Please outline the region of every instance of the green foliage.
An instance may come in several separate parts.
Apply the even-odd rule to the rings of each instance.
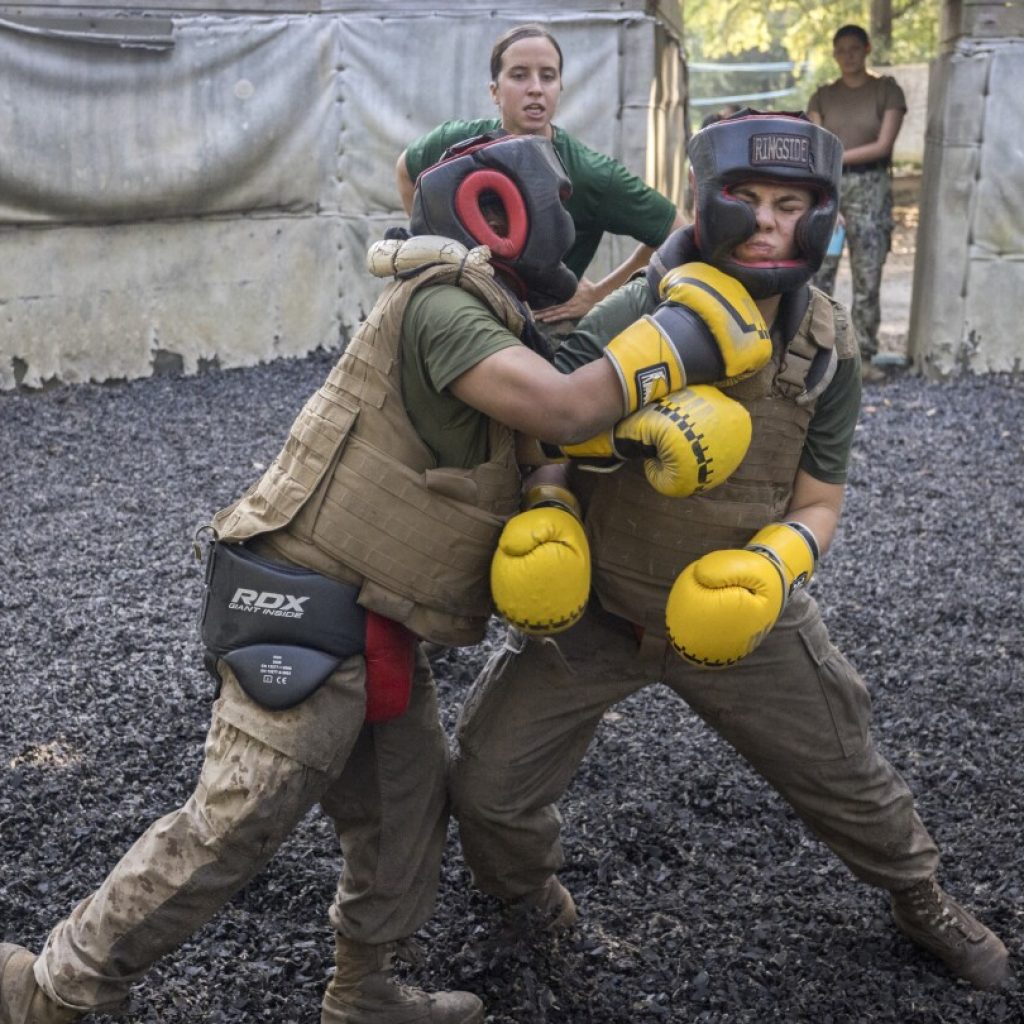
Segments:
[[[797,67],[788,83],[797,85],[799,91],[779,102],[778,109],[800,108],[817,85],[837,78],[837,70],[832,57],[832,35],[839,26],[853,22],[870,30],[871,0],[835,0],[827,5],[805,0],[763,0],[759,4],[744,0],[681,0],[687,57],[690,62],[713,61],[793,60]],[[940,0],[892,0],[892,46],[885,54],[876,40],[868,65],[927,62],[937,56]],[[690,82],[696,96],[722,95],[779,88],[777,73],[770,81],[752,74],[731,74],[727,80],[720,75],[693,75]]]

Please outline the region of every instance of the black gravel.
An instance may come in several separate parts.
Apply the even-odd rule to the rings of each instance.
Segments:
[[[193,528],[252,481],[276,451],[295,412],[334,359],[320,355],[248,370],[0,395],[0,520],[4,527],[0,597],[3,713],[0,717],[0,934],[38,949],[49,927],[93,887],[145,826],[186,799],[198,773],[211,693],[194,633],[200,578],[189,548]],[[951,979],[896,932],[883,894],[860,885],[797,821],[787,807],[668,691],[654,685],[611,713],[563,804],[568,862],[563,877],[583,912],[581,926],[562,939],[502,934],[496,903],[471,890],[453,831],[438,911],[421,936],[427,962],[409,975],[429,985],[465,987],[484,997],[493,1024],[564,1022],[810,1022],[1024,1022],[1024,998],[1015,980],[1002,993],[981,993]],[[942,880],[1002,935],[1016,961],[1022,949],[1022,574],[1020,532],[1024,517],[1023,382],[998,377],[937,384],[904,377],[867,389],[842,530],[814,586],[834,637],[873,686],[876,738],[918,794],[919,809],[944,851]],[[332,831],[321,815],[311,813],[264,873],[138,987],[129,1022],[314,1022],[333,951],[326,911],[340,869]],[[448,727],[497,630],[485,645],[441,657],[436,667]]]

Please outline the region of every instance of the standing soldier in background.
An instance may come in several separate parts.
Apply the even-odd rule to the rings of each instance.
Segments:
[[[853,293],[851,316],[858,337],[865,379],[880,379],[880,372],[870,364],[878,349],[878,330],[880,322],[880,285],[885,260],[890,249],[893,223],[890,171],[891,156],[907,107],[902,89],[893,77],[871,74],[866,68],[866,57],[872,50],[867,32],[858,25],[844,25],[833,35],[833,54],[842,74],[838,80],[817,90],[808,102],[809,119],[838,135],[844,146],[840,209],[844,219],[851,269]],[[831,295],[839,260],[830,259],[823,266],[813,283]]]

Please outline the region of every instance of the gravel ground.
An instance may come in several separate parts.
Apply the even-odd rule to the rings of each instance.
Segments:
[[[144,826],[188,797],[199,769],[211,691],[194,634],[200,575],[189,550],[193,528],[247,485],[274,454],[294,414],[333,358],[323,355],[247,370],[0,396],[0,518],[6,529],[0,578],[3,714],[0,724],[0,934],[38,948],[51,924],[91,889]],[[1024,998],[1015,980],[1001,993],[981,994],[952,979],[895,932],[883,894],[862,886],[802,828],[785,805],[668,691],[654,685],[611,711],[563,806],[568,863],[563,876],[583,912],[581,926],[559,941],[526,935],[501,945],[496,904],[471,890],[453,833],[438,912],[421,936],[427,961],[411,975],[428,984],[466,987],[484,997],[493,1024],[665,1022],[945,1022],[1024,1022]],[[1021,381],[986,379],[938,385],[905,375],[867,388],[843,528],[814,585],[835,639],[866,676],[874,693],[876,738],[917,792],[920,810],[944,852],[943,881],[1002,935],[1015,959],[1021,955],[1022,688],[1021,525],[1024,500]],[[326,820],[311,813],[266,870],[211,923],[139,984],[128,1022],[314,1022],[333,953],[326,913],[340,865]],[[448,727],[498,630],[479,649],[444,654],[436,668]]]

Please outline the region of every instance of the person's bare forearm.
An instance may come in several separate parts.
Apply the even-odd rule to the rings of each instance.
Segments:
[[[524,347],[513,347],[496,352],[467,371],[448,386],[455,397],[492,418],[525,434],[560,446],[582,442],[617,422],[625,413],[623,388],[611,362],[606,359],[595,360],[570,374],[562,374],[550,363]]]
[[[802,469],[797,474],[791,499],[784,520],[798,522],[809,528],[817,541],[820,555],[824,555],[834,538],[841,515],[845,486],[840,484],[829,484],[818,480]]]

